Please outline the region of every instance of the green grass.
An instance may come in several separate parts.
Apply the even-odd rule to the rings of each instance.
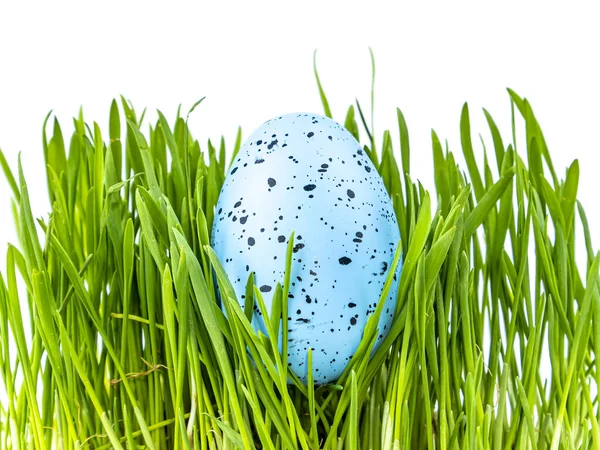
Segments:
[[[260,290],[248,279],[245,308],[241,308],[209,241],[214,209],[229,164],[241,146],[241,131],[227,152],[224,141],[201,148],[193,137],[181,112],[170,124],[160,112],[158,121],[148,125],[126,100],[111,103],[108,134],[79,115],[69,138],[56,120],[44,124],[43,152],[52,211],[48,217],[34,219],[20,161],[15,175],[0,152],[0,161],[13,194],[20,247],[9,246],[0,286],[0,369],[8,400],[0,409],[0,449],[51,448],[313,449],[474,448],[599,448],[600,440],[598,399],[600,339],[600,257],[594,250],[584,211],[577,198],[579,172],[577,160],[560,176],[556,173],[543,134],[528,101],[509,90],[512,109],[512,140],[502,137],[491,116],[484,110],[492,140],[482,165],[476,162],[467,104],[460,117],[461,147],[467,170],[460,169],[450,148],[432,132],[435,189],[429,192],[411,177],[409,137],[404,116],[398,109],[398,129],[376,137],[359,104],[339,120],[360,140],[358,128],[366,130],[366,150],[383,179],[394,206],[403,239],[394,259],[404,258],[395,319],[381,347],[369,358],[376,336],[377,311],[367,325],[361,345],[344,374],[335,384],[305,386],[287,369],[286,352],[278,353],[277,330],[287,330],[285,315],[289,277],[276,288],[273,313],[264,315],[270,338],[254,332],[249,322],[255,302],[266,312]],[[576,236],[585,240],[586,266],[576,266]],[[220,288],[226,315],[216,304],[213,268]],[[525,141],[516,143],[515,127],[525,124]],[[543,354],[548,355],[552,373],[540,373]],[[319,91],[327,116],[331,113],[320,81]],[[400,149],[392,148],[392,135],[399,133]],[[285,267],[291,265],[292,234]],[[26,315],[31,323],[31,334],[25,330]]]

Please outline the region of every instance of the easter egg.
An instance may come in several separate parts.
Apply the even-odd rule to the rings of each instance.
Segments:
[[[228,171],[217,203],[211,237],[212,245],[233,286],[240,306],[244,307],[246,284],[251,271],[269,312],[277,282],[283,285],[288,238],[295,233],[288,300],[288,365],[302,381],[308,380],[307,351],[312,348],[312,371],[315,382],[320,384],[337,380],[358,348],[367,320],[377,307],[400,237],[399,230],[392,204],[383,182],[365,151],[345,128],[331,119],[315,114],[302,113],[279,116],[264,123],[244,143]],[[377,346],[389,330],[394,313],[401,268],[400,263],[393,275],[393,283],[384,304],[378,325]],[[252,327],[268,335],[259,307],[255,304]]]

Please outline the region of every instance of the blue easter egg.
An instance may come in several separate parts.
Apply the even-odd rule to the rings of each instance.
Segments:
[[[262,124],[242,146],[227,174],[216,208],[211,241],[235,290],[240,305],[244,307],[246,283],[251,270],[269,311],[277,282],[283,284],[288,237],[295,231],[288,308],[288,364],[304,383],[307,379],[307,351],[312,348],[314,381],[320,384],[337,380],[358,348],[368,318],[375,311],[400,238],[399,229],[392,204],[383,182],[366,153],[352,135],[342,126],[331,119],[315,114],[302,113],[279,116]],[[394,281],[385,302],[379,322],[378,345],[389,330],[394,313],[401,268],[400,263],[392,277]],[[256,305],[252,322],[253,328],[267,334],[261,311]]]

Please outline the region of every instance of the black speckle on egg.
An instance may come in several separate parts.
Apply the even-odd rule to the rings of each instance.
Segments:
[[[314,132],[310,132],[307,134],[307,138],[308,137],[310,138],[314,136]]]
[[[383,261],[381,265],[381,271],[380,275],[384,275],[387,270],[388,266],[388,263],[384,261]]]
[[[261,145],[263,141],[262,140],[258,140],[256,143],[256,145]]]
[[[278,241],[279,243],[283,243],[287,240],[286,239],[284,235],[280,235],[279,237],[278,235]]]
[[[272,289],[273,288],[269,285],[263,285],[258,289],[262,292],[270,292]]]
[[[248,216],[247,215],[240,218],[240,222],[241,224],[245,224],[247,220]]]
[[[340,258],[338,260],[341,265],[346,265],[350,264],[352,260],[349,258],[345,256]]]
[[[369,166],[365,165],[364,167],[367,172],[369,173],[371,172],[371,168]]]
[[[355,198],[355,193],[350,189],[348,189],[347,192],[348,197],[352,199],[353,198]]]
[[[247,242],[248,242],[249,247],[250,246],[254,246],[255,244],[255,239],[253,237],[249,237]]]
[[[264,162],[264,159],[260,158],[256,158],[255,160],[255,164],[260,164]]]
[[[297,253],[300,250],[306,246],[302,243],[299,243],[295,245],[293,249],[293,253]]]
[[[237,167],[236,167],[232,169],[231,173],[232,175],[239,169]]]
[[[311,191],[315,189],[316,187],[316,185],[312,184],[308,184],[304,186],[303,189],[308,192],[309,191]]]
[[[234,204],[234,208],[239,208],[237,207],[241,206],[241,201],[239,201]]]
[[[353,308],[356,307],[356,304],[352,302],[349,302],[348,305],[349,308]]]
[[[350,320],[351,325],[354,325],[352,326],[356,325],[357,321],[355,317],[352,317]]]
[[[276,180],[272,178],[268,178],[267,182],[268,182],[269,187],[274,187],[276,184]]]

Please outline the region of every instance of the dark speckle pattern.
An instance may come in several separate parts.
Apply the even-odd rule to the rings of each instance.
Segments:
[[[394,211],[382,181],[367,155],[348,131],[331,119],[315,114],[288,114],[266,122],[254,132],[242,147],[223,185],[215,212],[211,242],[224,267],[235,290],[240,306],[244,307],[247,277],[252,272],[269,312],[277,283],[283,283],[288,237],[295,231],[292,259],[291,285],[288,297],[288,356],[289,366],[303,381],[307,380],[307,349],[313,348],[313,377],[318,384],[331,382],[338,378],[356,351],[369,315],[375,311],[400,236]],[[392,287],[383,307],[376,347],[390,330],[401,267],[394,274]],[[252,326],[267,335],[261,309],[255,304]]]
[[[295,245],[293,249],[293,253],[297,253],[297,252],[305,247],[305,245],[301,243],[299,243]]]

